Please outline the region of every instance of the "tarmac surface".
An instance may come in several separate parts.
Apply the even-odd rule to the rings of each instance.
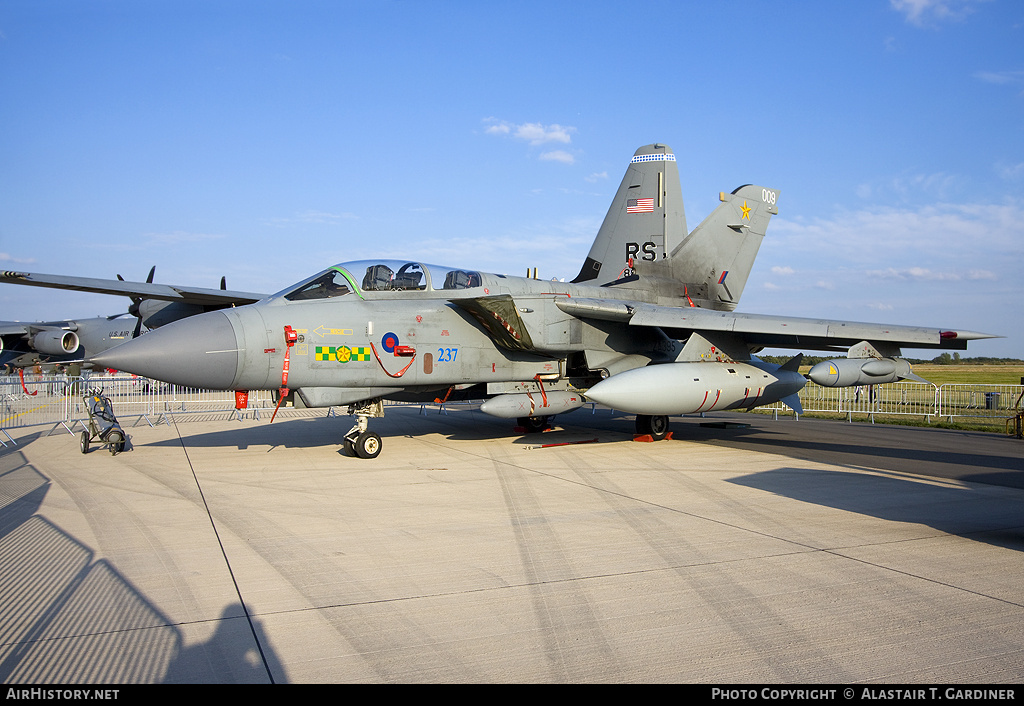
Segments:
[[[614,682],[759,683],[1021,683],[1024,674],[1024,442],[999,435],[735,414],[673,419],[674,439],[656,443],[633,442],[631,417],[582,410],[558,419],[552,432],[528,436],[514,432],[512,423],[475,412],[391,408],[370,426],[385,438],[382,456],[368,461],[344,455],[340,442],[352,419],[292,410],[272,423],[210,414],[169,425],[129,427],[130,447],[116,457],[97,447],[83,456],[75,436],[41,427],[12,431],[17,443],[0,450],[0,681],[7,683]]]

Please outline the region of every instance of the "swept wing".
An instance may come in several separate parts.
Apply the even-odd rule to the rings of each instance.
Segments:
[[[154,283],[81,277],[10,271],[2,271],[0,275],[0,282],[5,283],[105,294],[117,295],[172,302],[178,302],[206,306],[216,306],[223,307],[253,303],[267,296],[266,294],[208,288],[158,284]]]
[[[711,332],[732,334],[751,347],[773,347],[836,350],[849,347],[864,340],[900,347],[931,349],[965,350],[969,340],[998,337],[978,332],[925,327],[882,324],[719,311],[694,307],[679,308],[654,305],[649,303],[612,299],[570,298],[557,301],[557,306],[566,313],[581,318],[626,322],[633,326],[662,328],[671,338],[682,339],[692,332]]]

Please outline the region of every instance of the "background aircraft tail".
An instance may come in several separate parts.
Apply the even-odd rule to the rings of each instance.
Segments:
[[[661,280],[660,292],[693,305],[723,310],[736,309],[771,216],[777,213],[778,190],[748,185],[720,195],[721,204],[692,232],[688,234],[675,155],[666,144],[651,144],[638,149],[633,157],[579,274],[571,281],[593,285],[650,286],[652,277]]]

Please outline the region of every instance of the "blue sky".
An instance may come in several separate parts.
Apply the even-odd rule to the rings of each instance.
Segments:
[[[677,155],[689,227],[694,228],[717,204],[717,194],[750,182],[781,190],[779,205],[741,303],[741,311],[973,329],[1007,336],[973,344],[966,355],[1024,356],[1024,4],[1010,0],[876,0],[860,2],[455,2],[400,0],[374,2],[131,0],[0,0],[0,269],[142,280],[154,264],[159,282],[215,287],[225,274],[230,288],[271,293],[335,262],[387,255],[519,275],[536,266],[542,278],[576,275],[634,150],[641,145],[664,141]],[[127,299],[0,285],[0,318],[27,320],[107,315],[127,310]]]

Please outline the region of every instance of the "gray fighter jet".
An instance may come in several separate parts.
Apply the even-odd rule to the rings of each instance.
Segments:
[[[862,378],[895,379],[905,369],[895,361],[902,347],[964,350],[968,340],[990,336],[966,331],[734,313],[771,216],[777,213],[779,190],[749,184],[720,195],[721,204],[693,231],[687,231],[675,156],[666,145],[654,144],[637,149],[578,277],[569,283],[508,276],[408,261],[362,261],[335,265],[256,303],[182,319],[93,358],[102,365],[178,384],[215,389],[295,391],[307,407],[347,406],[357,422],[343,439],[348,452],[367,459],[381,452],[381,437],[368,429],[368,419],[383,415],[382,400],[486,399],[481,411],[542,429],[551,416],[580,407],[588,400],[636,415],[637,433],[664,439],[670,415],[754,407],[781,400],[799,410],[797,394],[806,381],[797,371],[800,356],[779,367],[753,357],[763,346],[850,351],[848,355],[881,362],[856,369],[838,360],[834,384],[862,384]]]

